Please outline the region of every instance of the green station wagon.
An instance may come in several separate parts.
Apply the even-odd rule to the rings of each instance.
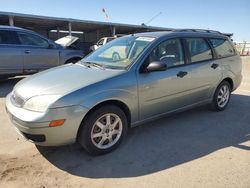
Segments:
[[[6,109],[17,131],[27,139],[38,145],[47,146],[57,146],[72,143],[77,141],[90,153],[95,155],[107,153],[117,148],[125,136],[128,128],[177,112],[210,103],[214,110],[219,111],[226,109],[230,99],[230,95],[240,84],[242,79],[241,70],[241,60],[230,39],[222,33],[208,30],[191,30],[175,30],[168,32],[153,32],[134,34],[115,39],[75,64],[69,64],[50,69],[21,80],[7,97],[6,102]],[[118,54],[114,59],[113,52]]]

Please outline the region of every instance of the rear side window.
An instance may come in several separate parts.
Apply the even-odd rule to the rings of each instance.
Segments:
[[[19,43],[18,40],[16,33],[13,31],[4,30],[0,30],[0,44],[17,44]]]
[[[213,58],[211,49],[210,48],[207,42],[202,38],[187,38],[186,41],[187,45],[191,60],[192,63],[202,61],[209,60]]]
[[[216,54],[217,54],[218,58],[221,58],[235,55],[235,53],[234,49],[228,40],[224,39],[210,39],[210,41],[212,45],[215,50]]]
[[[34,46],[43,47],[47,48],[48,46],[48,42],[44,39],[38,36],[26,33],[20,32],[18,32],[18,36],[20,41],[22,45],[29,45]]]

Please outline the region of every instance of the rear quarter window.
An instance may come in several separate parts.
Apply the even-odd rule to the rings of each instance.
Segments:
[[[217,57],[220,58],[232,56],[236,54],[234,49],[229,41],[225,39],[210,39],[210,41],[214,49],[216,54],[217,54]]]

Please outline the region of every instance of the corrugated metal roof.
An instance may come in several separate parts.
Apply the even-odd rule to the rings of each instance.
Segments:
[[[0,24],[3,25],[7,25],[9,22],[8,18],[9,16],[13,16],[14,18],[14,22],[16,26],[28,28],[32,29],[32,27],[35,28],[43,28],[48,30],[55,29],[57,28],[55,27],[60,27],[60,29],[68,29],[68,23],[70,22],[72,25],[72,29],[78,31],[93,31],[99,29],[107,28],[115,26],[118,31],[122,31],[126,32],[139,30],[140,31],[163,31],[174,30],[171,28],[160,27],[141,25],[126,24],[118,23],[104,22],[96,21],[84,20],[69,18],[61,18],[57,17],[41,16],[37,15],[25,14],[9,12],[1,12],[0,10]]]

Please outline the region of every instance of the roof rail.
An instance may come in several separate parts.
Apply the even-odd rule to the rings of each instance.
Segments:
[[[184,32],[202,32],[213,33],[217,33],[221,34],[221,32],[213,30],[199,29],[177,29],[173,31]]]
[[[234,36],[233,35],[233,33],[222,33],[218,31],[214,30],[199,29],[176,29],[172,31],[183,32],[199,32],[214,33],[220,34],[230,37]]]
[[[230,38],[233,36],[233,33],[221,33],[224,35]]]

